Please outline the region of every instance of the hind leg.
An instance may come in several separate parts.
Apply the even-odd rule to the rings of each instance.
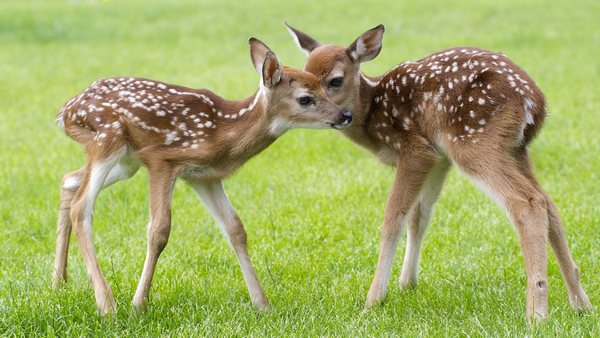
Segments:
[[[92,239],[92,228],[93,212],[96,200],[110,172],[117,164],[123,155],[123,153],[113,152],[112,156],[106,157],[91,158],[86,168],[86,172],[76,193],[73,199],[70,212],[73,229],[75,232],[78,244],[86,265],[88,275],[91,281],[94,290],[97,307],[101,315],[105,315],[116,310],[116,304],[112,293],[100,269],[97,258]]]
[[[69,242],[72,226],[70,216],[70,206],[74,195],[77,190],[84,175],[86,167],[83,167],[76,171],[70,172],[63,177],[61,188],[61,198],[57,226],[56,252],[55,259],[52,285],[55,290],[67,281],[67,259],[69,246]]]
[[[67,281],[67,265],[69,244],[69,240],[72,228],[70,214],[72,199],[79,188],[86,171],[86,166],[76,171],[70,172],[63,177],[61,188],[61,199],[57,225],[57,231],[56,250],[52,285],[55,290]],[[122,158],[110,171],[102,187],[103,188],[107,187],[118,181],[130,178],[136,173],[140,165],[136,160],[129,158]]]
[[[548,307],[547,254],[546,247],[548,240],[548,208],[545,196],[537,190],[536,183],[522,173],[516,160],[505,152],[490,152],[489,147],[485,157],[478,156],[474,157],[464,156],[456,160],[457,165],[479,186],[493,198],[508,214],[518,233],[525,263],[527,278],[527,297],[526,314],[529,322],[547,318]]]
[[[571,255],[564,232],[562,223],[557,208],[549,196],[538,183],[534,176],[528,156],[526,152],[521,160],[521,165],[523,173],[533,181],[536,182],[537,190],[545,196],[549,220],[549,241],[554,252],[564,280],[567,286],[568,293],[570,304],[577,309],[591,309],[592,305],[581,284],[579,271]]]

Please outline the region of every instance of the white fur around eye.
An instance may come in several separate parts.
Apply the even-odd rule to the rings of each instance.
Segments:
[[[337,62],[327,78],[327,82],[328,82],[337,77],[344,77],[344,70],[345,66],[344,63],[340,62]]]
[[[307,96],[311,96],[309,91],[304,88],[300,87],[296,88],[295,88],[293,96],[295,99],[299,99],[300,97]]]

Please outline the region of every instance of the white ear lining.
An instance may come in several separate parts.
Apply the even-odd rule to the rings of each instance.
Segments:
[[[295,33],[290,27],[286,25],[286,28],[292,37],[295,43],[298,47],[300,49],[304,52],[307,57],[310,53],[310,51],[302,47],[297,35]]]
[[[363,39],[358,39],[360,40],[357,40],[356,48],[355,50],[357,55],[363,55],[367,50],[366,46],[362,40]]]

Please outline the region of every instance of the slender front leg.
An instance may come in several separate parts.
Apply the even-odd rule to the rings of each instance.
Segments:
[[[450,166],[449,161],[444,158],[437,163],[432,171],[429,173],[421,190],[418,200],[407,219],[407,243],[403,266],[399,282],[401,289],[409,289],[415,287],[418,282],[418,269],[422,240],[430,221],[433,210],[433,206],[440,193],[447,173]]]
[[[171,228],[171,206],[172,194],[177,174],[177,169],[162,163],[161,165],[149,166],[150,186],[150,211],[151,217],[147,231],[147,236],[148,240],[146,257],[143,270],[132,304],[136,310],[141,311],[145,310],[147,303],[152,280],[156,265],[160,255],[167,244]]]
[[[236,255],[242,271],[250,296],[252,302],[257,309],[261,310],[265,310],[269,308],[269,304],[262,288],[259,282],[248,252],[247,243],[247,236],[242,223],[226,195],[221,181],[211,181],[207,182],[190,182],[190,184],[204,203],[206,207],[219,224],[226,235]]]
[[[397,246],[402,226],[421,189],[426,176],[433,166],[434,161],[431,155],[420,158],[401,158],[398,162],[395,181],[388,195],[384,216],[384,220],[381,232],[380,249],[376,272],[368,293],[365,307],[370,308],[382,302],[386,296],[388,283],[392,267],[393,260]]]

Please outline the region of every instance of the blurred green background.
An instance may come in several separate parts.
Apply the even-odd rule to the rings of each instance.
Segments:
[[[551,114],[531,150],[539,179],[560,208],[572,252],[582,272],[582,281],[593,304],[600,304],[599,174],[600,162],[600,69],[600,1],[384,1],[330,1],[322,2],[300,1],[0,1],[0,336],[119,336],[212,335],[261,336],[504,336],[509,335],[600,336],[598,313],[577,314],[568,305],[566,290],[553,257],[549,260],[550,316],[546,325],[529,329],[525,321],[525,274],[516,233],[500,210],[454,169],[447,182],[424,243],[419,288],[402,294],[397,285],[405,241],[400,244],[386,304],[365,314],[361,309],[375,268],[385,198],[394,172],[334,131],[297,130],[289,133],[237,172],[225,186],[247,229],[251,256],[274,311],[262,316],[253,311],[235,256],[217,227],[189,188],[179,182],[175,192],[172,234],[155,274],[148,314],[138,317],[130,307],[145,256],[145,227],[147,220],[147,177],[144,169],[135,177],[104,191],[98,200],[94,225],[94,239],[101,266],[119,302],[118,314],[110,319],[96,316],[93,294],[74,238],[71,243],[68,288],[55,292],[50,289],[61,176],[85,163],[83,152],[54,125],[54,116],[64,102],[102,76],[140,76],[213,91],[231,100],[250,96],[258,86],[258,77],[250,61],[246,39],[253,35],[266,42],[285,65],[302,68],[304,58],[283,26],[284,19],[324,43],[349,44],[361,33],[382,22],[386,27],[381,55],[362,67],[366,75],[380,75],[401,61],[418,59],[438,50],[459,45],[476,46],[504,52],[531,75],[546,94]]]

